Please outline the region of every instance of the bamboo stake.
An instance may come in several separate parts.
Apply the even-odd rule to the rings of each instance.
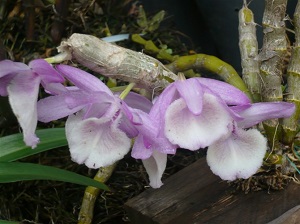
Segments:
[[[291,144],[294,138],[297,133],[298,126],[298,122],[300,115],[300,62],[300,6],[300,2],[298,1],[294,15],[294,20],[293,18],[295,30],[295,42],[292,51],[292,55],[288,66],[287,73],[287,94],[286,101],[294,103],[296,107],[294,114],[289,118],[283,119],[283,141],[287,144]]]
[[[244,6],[239,12],[239,45],[241,56],[242,74],[243,81],[244,81],[253,97],[254,102],[261,102],[261,85],[259,65],[258,56],[258,44],[256,34],[256,25],[254,21],[254,16],[251,10],[247,6],[246,2],[244,2]]]
[[[286,32],[285,22],[284,22],[287,0],[265,0],[265,9],[263,17],[264,36],[262,52],[260,54],[260,60],[262,60],[260,69],[263,83],[262,84],[262,99],[267,102],[272,101],[282,101],[283,97],[281,83],[282,79],[283,67],[283,60],[286,55],[287,51],[287,44],[288,46],[285,30]],[[279,132],[276,132],[279,123],[278,119],[266,120],[268,121],[263,122],[267,137],[269,142],[273,142],[275,136],[275,145],[278,141]]]

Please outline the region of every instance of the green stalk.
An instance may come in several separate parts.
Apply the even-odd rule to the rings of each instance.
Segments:
[[[94,208],[95,202],[101,191],[100,189],[90,186],[88,186],[85,191],[82,202],[81,207],[79,214],[78,220],[78,224],[88,224],[92,223],[93,215]],[[100,168],[94,178],[94,180],[99,181],[97,182],[105,183],[111,176],[117,164],[118,163],[115,163],[109,166]]]
[[[264,38],[263,43],[262,51],[260,54],[260,60],[262,60],[260,69],[261,73],[262,81],[262,99],[267,102],[274,101],[282,101],[283,97],[281,84],[283,71],[284,59],[287,53],[287,48],[286,29],[284,20],[287,2],[287,0],[265,0],[265,9],[263,17]],[[278,142],[279,132],[276,131],[279,124],[279,119],[266,120],[268,121],[263,122],[267,137],[270,143],[272,142],[275,136],[275,144]]]
[[[130,37],[132,41],[144,46],[145,51],[150,53],[151,54],[156,54],[156,58],[169,61],[170,62],[172,62],[179,58],[179,56],[177,55],[172,55],[166,50],[168,49],[161,49],[156,46],[153,42],[152,40],[146,40],[138,34],[134,34]],[[199,77],[200,75],[196,73],[191,69],[183,72],[186,77],[192,78],[190,77]]]
[[[132,41],[144,46],[145,50],[146,51],[151,53],[158,54],[155,56],[159,59],[162,59],[170,61],[174,61],[179,56],[174,56],[168,53],[166,49],[160,49],[154,44],[152,40],[146,40],[138,34],[133,34],[131,37],[131,39]]]
[[[295,38],[295,42],[292,51],[290,62],[288,66],[287,73],[287,88],[286,101],[290,102],[295,104],[296,108],[295,113],[289,118],[283,119],[283,141],[287,144],[292,144],[293,140],[297,133],[298,122],[300,115],[300,88],[299,90],[300,84],[300,44],[300,2],[298,1],[294,15]]]
[[[165,66],[170,70],[175,73],[183,71],[190,69],[205,69],[218,75],[225,81],[230,84],[236,87],[245,93],[252,101],[252,97],[247,87],[241,78],[232,66],[214,56],[207,55],[203,54],[194,54],[196,55],[184,56],[180,57],[171,63]]]
[[[243,81],[244,81],[253,97],[254,102],[261,102],[261,85],[259,65],[259,61],[257,60],[258,56],[258,44],[256,34],[256,25],[254,21],[254,16],[251,10],[247,6],[245,2],[243,8],[239,12],[239,45],[241,56],[242,74]]]
[[[122,90],[124,91],[119,95],[119,98],[123,100],[129,93],[135,85],[135,83],[131,83],[124,89],[126,90]]]

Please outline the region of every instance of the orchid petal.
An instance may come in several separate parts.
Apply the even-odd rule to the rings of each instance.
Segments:
[[[205,86],[218,95],[229,105],[236,105],[247,104],[251,103],[250,99],[247,96],[247,95],[240,90],[233,86],[224,82],[212,79],[206,78],[196,78],[198,82]]]
[[[283,102],[264,102],[262,103],[258,103],[252,104],[252,106],[247,109],[238,112],[240,116],[244,118],[244,119],[238,122],[238,126],[244,128],[248,128],[253,126],[265,120],[277,118],[281,118],[288,117],[292,115],[295,109],[295,105],[291,103]]]
[[[37,59],[29,62],[29,67],[36,73],[41,77],[43,85],[47,85],[49,83],[60,83],[64,82],[64,78],[46,61],[43,59]]]
[[[32,146],[30,147],[35,148],[40,139],[35,135],[35,131],[37,124],[37,102],[40,80],[40,76],[34,75],[29,71],[27,71],[26,74],[16,75],[11,81],[7,88],[9,96],[9,101],[13,111],[16,116],[21,127],[23,131],[24,140],[27,146]]]
[[[153,105],[151,101],[150,101],[145,97],[139,94],[132,92],[130,92],[125,98],[124,100],[128,106],[133,107],[131,108],[139,109],[145,112],[149,113],[152,106]]]
[[[135,109],[131,109],[132,112],[134,116],[138,116],[141,121],[141,125],[135,125],[135,128],[138,130],[139,134],[137,138],[139,141],[138,145],[135,143],[133,147],[133,151],[138,150],[145,150],[142,148],[146,148],[147,152],[145,153],[147,158],[150,156],[149,151],[149,149],[151,153],[154,149],[162,153],[169,154],[175,154],[178,147],[178,146],[171,143],[170,142],[164,135],[160,135],[159,130],[159,122],[146,113],[140,110]],[[141,159],[145,159],[145,157],[140,157]],[[141,154],[143,153],[145,152],[141,152]],[[138,148],[140,147],[141,149]]]
[[[62,118],[63,118],[77,112],[86,106],[85,104],[80,104],[75,107],[70,108],[66,102],[66,98],[69,97],[69,94],[62,94],[60,95],[52,96],[39,100],[37,104],[38,118],[38,120],[45,123]]]
[[[150,183],[148,184],[153,188],[160,188],[163,184],[161,180],[163,174],[166,167],[167,159],[167,155],[159,152],[158,151],[154,151],[152,155],[149,159],[143,160],[142,161],[145,168],[149,176]]]
[[[134,115],[132,111],[135,109],[132,109],[125,103],[126,102],[120,99],[120,105],[122,112],[126,118],[132,122],[134,124],[141,124],[141,119],[140,121],[139,117],[135,116]]]
[[[179,80],[174,82],[174,84],[180,95],[184,100],[188,108],[193,114],[198,115],[201,113],[202,109],[202,103],[203,92],[201,84],[195,79],[189,79],[187,80]]]
[[[88,92],[99,91],[103,91],[110,95],[112,95],[112,94],[108,87],[96,77],[80,69],[71,66],[65,65],[57,65],[56,67],[59,72],[60,72],[77,87]]]
[[[179,95],[174,85],[170,85],[166,87],[166,88],[156,100],[150,112],[149,113],[150,117],[157,122],[158,126],[158,137],[162,137],[165,136],[164,131],[165,121],[164,116],[169,106],[173,101],[179,97]]]
[[[68,87],[67,87],[60,83],[48,83],[43,86],[46,93],[53,95],[56,95],[64,93],[68,91]]]
[[[111,123],[111,119],[105,117],[100,119],[94,118],[90,118],[82,121],[82,113],[78,113],[75,115],[70,115],[66,123],[66,134],[68,142],[70,149],[72,160],[80,164],[84,163],[87,167],[92,168],[96,168],[108,166],[120,160],[129,152],[131,144],[131,140],[117,127],[118,123],[118,119]]]
[[[1,78],[0,79],[0,96],[6,96],[8,95],[7,88],[7,87],[15,75],[14,74],[10,74],[5,76]]]
[[[183,148],[191,150],[196,150],[208,146],[220,138],[225,135],[230,131],[229,126],[233,120],[230,115],[224,107],[220,104],[215,96],[208,94],[204,94],[203,99],[203,109],[201,114],[197,116],[191,113],[188,109],[183,99],[179,99],[173,102],[169,107],[166,113],[165,120],[165,134],[171,143],[176,144]]]
[[[135,125],[133,125],[131,121],[125,116],[121,116],[123,117],[121,118],[119,126],[120,130],[121,130],[125,133],[126,133],[129,138],[133,138],[137,136],[138,134],[138,130],[137,130]]]
[[[178,145],[174,144],[173,144],[165,137],[157,137],[152,147],[153,148],[157,149],[157,151],[158,151],[165,154],[170,154],[175,155],[178,147]]]
[[[105,92],[93,92],[92,94],[81,90],[76,90],[74,91],[69,91],[69,92],[65,94],[66,96],[66,98],[65,103],[69,106],[67,107],[71,108],[77,107],[81,105],[86,105],[90,104],[91,105],[93,104],[110,105],[115,101],[113,97]],[[93,114],[97,114],[96,115],[100,113],[103,114],[102,109],[101,112],[94,111]],[[98,106],[97,109],[100,109]],[[89,117],[91,116],[86,116]]]
[[[233,134],[228,138],[224,140],[220,140],[216,142],[208,147],[207,156],[207,161],[209,166],[213,173],[219,176],[224,180],[228,180],[232,181],[238,178],[242,178],[247,179],[257,171],[262,164],[265,153],[267,149],[267,141],[265,137],[257,130],[253,129],[246,131],[242,129],[238,129],[235,134]]]
[[[161,115],[165,113],[168,108],[168,107],[173,101],[179,97],[175,86],[173,85],[168,85],[156,100],[149,114],[155,120],[160,120],[162,119]]]
[[[133,147],[131,152],[131,156],[136,159],[142,159],[144,160],[150,158],[152,156],[153,150],[151,147],[147,148],[144,143],[144,140],[143,135],[137,135],[139,136],[135,139]]]
[[[83,119],[93,118],[91,117],[99,118],[104,117],[109,118],[113,120],[121,113],[120,110],[120,109],[116,103],[112,101],[113,102],[109,102],[105,101],[103,102],[99,101],[101,102],[96,102],[88,104],[84,110],[85,112],[83,116]]]
[[[7,75],[12,74],[17,74],[23,72],[30,71],[30,69],[26,64],[19,62],[14,62],[10,60],[4,60],[0,61],[0,78],[1,78]]]

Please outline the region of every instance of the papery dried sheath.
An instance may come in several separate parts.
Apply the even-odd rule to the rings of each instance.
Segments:
[[[98,72],[105,76],[135,83],[139,86],[144,88],[153,90],[154,89],[164,88],[170,83],[163,78],[167,77],[169,79],[176,80],[177,76],[166,68],[157,60],[141,52],[137,52],[115,45],[103,41],[94,36],[74,33],[67,41],[63,41],[58,48],[58,51],[68,53],[68,59],[75,59],[81,64],[96,72]]]

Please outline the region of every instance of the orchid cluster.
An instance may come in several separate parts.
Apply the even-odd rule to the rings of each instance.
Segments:
[[[269,102],[252,104],[246,95],[236,88],[224,82],[206,78],[194,78],[186,79],[182,76],[165,88],[163,92],[152,101],[143,96],[131,91],[126,97],[119,93],[114,93],[98,78],[86,72],[74,67],[66,65],[58,65],[54,68],[43,59],[38,59],[30,62],[28,66],[22,63],[5,60],[0,62],[0,96],[9,96],[9,101],[23,131],[25,144],[33,148],[38,144],[39,140],[35,133],[37,121],[48,122],[67,117],[65,128],[72,160],[80,164],[84,164],[90,168],[96,168],[108,166],[120,160],[131,151],[131,156],[137,159],[141,159],[149,176],[150,184],[153,188],[159,188],[162,184],[161,178],[166,166],[168,154],[175,154],[177,149],[181,148],[194,151],[200,149],[207,148],[207,161],[213,173],[225,180],[234,180],[238,178],[248,178],[256,172],[262,164],[267,148],[267,140],[258,130],[252,127],[264,120],[276,118],[289,117],[294,111],[294,105],[286,102]],[[38,100],[38,95],[40,83],[50,96]],[[65,79],[74,85],[65,86]],[[132,138],[134,142],[132,147]]]

